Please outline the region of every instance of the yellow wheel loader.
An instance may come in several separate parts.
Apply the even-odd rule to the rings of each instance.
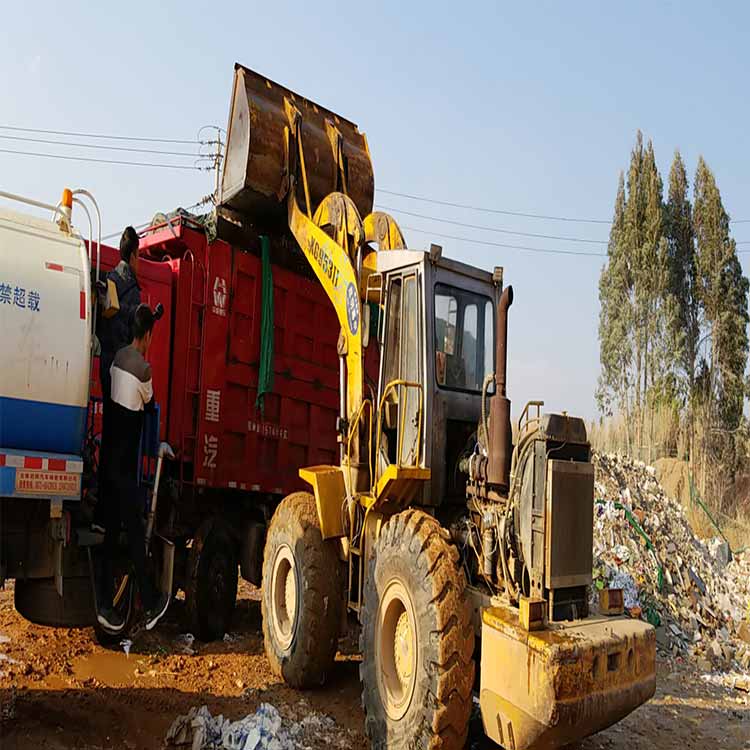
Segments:
[[[655,632],[647,623],[623,617],[622,591],[603,591],[598,612],[590,612],[594,474],[584,421],[566,414],[544,414],[538,401],[522,410],[513,444],[506,376],[507,321],[514,290],[503,286],[503,270],[484,271],[445,257],[435,244],[426,251],[409,249],[394,219],[372,211],[373,175],[366,139],[351,122],[239,65],[236,69],[219,211],[228,221],[259,223],[282,215],[334,307],[341,330],[338,348],[341,375],[338,464],[303,467],[299,473],[311,488],[283,499],[268,529],[263,568],[262,612],[266,652],[275,670],[292,686],[305,689],[323,683],[333,666],[338,638],[349,614],[360,624],[361,676],[367,735],[375,748],[463,748],[476,697],[485,733],[508,750],[561,747],[613,724],[652,696],[655,689]],[[374,345],[379,350],[379,381],[366,381],[364,352]]]

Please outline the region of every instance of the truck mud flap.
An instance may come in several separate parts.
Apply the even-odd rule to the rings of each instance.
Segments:
[[[162,592],[167,594],[171,597],[173,590],[175,559],[175,546],[173,542],[157,534],[155,539],[159,547],[157,558],[161,563],[157,584],[158,589]]]

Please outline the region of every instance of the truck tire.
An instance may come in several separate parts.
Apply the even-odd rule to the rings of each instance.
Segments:
[[[341,566],[335,542],[322,539],[314,496],[306,492],[297,492],[286,497],[276,510],[268,531],[264,554],[262,590],[262,615],[265,650],[273,671],[294,688],[303,689],[322,685],[333,664],[337,650],[343,600]]]
[[[186,605],[186,624],[189,631],[202,641],[220,640],[229,631],[237,597],[238,579],[238,561],[235,541],[224,524],[217,519],[209,519],[203,523],[194,537],[189,551],[185,593]]]
[[[86,577],[65,578],[63,582],[64,597],[58,596],[54,578],[30,579],[16,579],[14,591],[14,604],[16,609],[25,619],[40,625],[58,627],[88,627],[95,621],[95,613],[90,577]]]
[[[475,667],[473,659],[474,633],[465,593],[466,581],[457,550],[436,520],[422,511],[410,509],[394,516],[385,523],[370,558],[365,586],[360,648],[364,657],[360,667],[360,679],[363,685],[362,704],[365,711],[365,728],[372,748],[394,750],[416,747],[433,750],[456,750],[465,746],[471,710]]]

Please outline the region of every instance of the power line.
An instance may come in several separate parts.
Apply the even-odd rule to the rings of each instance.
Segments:
[[[52,158],[73,161],[78,161],[94,163],[116,164],[121,165],[187,170],[205,171],[205,169],[194,165],[184,165],[126,161],[74,156],[36,152],[23,151],[0,148],[0,153],[29,156]]]
[[[611,225],[611,220],[579,218],[559,216],[491,208],[453,202],[378,188],[378,192],[385,194],[438,205],[486,213],[565,222],[578,223],[587,223],[607,225]],[[732,224],[750,223],[750,219],[729,220]]]
[[[70,147],[77,148],[85,148],[112,151],[117,151],[175,156],[200,157],[200,154],[194,152],[174,151],[167,151],[155,149],[145,149],[132,147],[116,146],[101,144],[92,144],[58,141],[60,140],[32,138],[0,134],[0,139]]]
[[[439,231],[427,230],[401,225],[403,229],[437,237],[492,247],[497,247],[539,253],[605,258],[609,257],[607,253],[600,253],[580,251],[572,251],[531,247],[511,244],[499,243],[452,235],[443,233]],[[737,254],[750,254],[750,250],[738,250]],[[744,241],[736,244],[750,244],[750,241]]]
[[[608,254],[591,252],[540,248],[509,244],[486,241],[425,230],[403,225],[403,229],[448,239],[486,246],[518,250],[539,253],[606,258]]]
[[[461,222],[448,219],[416,213],[397,208],[380,205],[378,207],[387,211],[399,213],[413,217],[449,224],[462,227],[506,234],[537,238],[602,245],[608,245],[607,241],[533,233],[505,229],[503,228],[491,227]]]
[[[57,135],[88,138],[117,140],[147,142],[181,144],[193,144],[200,143],[200,140],[171,139],[147,137],[134,137],[117,135],[97,134],[28,128],[4,125],[0,125],[0,130],[7,130],[19,132],[36,133],[51,135]]]
[[[574,218],[532,213],[528,213],[475,206],[473,205],[457,203],[435,199],[383,189],[377,191],[385,194],[439,205],[488,213],[539,219],[578,223],[589,223],[610,225],[611,221],[607,220]]]

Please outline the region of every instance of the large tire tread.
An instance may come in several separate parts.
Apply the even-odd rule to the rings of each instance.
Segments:
[[[365,656],[360,667],[360,677],[363,684],[362,704],[366,714],[365,727],[373,748],[424,748],[428,750],[457,750],[465,745],[472,705],[475,666],[473,658],[474,636],[470,610],[464,594],[466,583],[458,552],[446,531],[428,513],[415,509],[409,509],[389,519],[381,531],[376,553],[370,561],[369,577],[366,586],[364,620],[360,638],[360,648]],[[377,603],[372,598],[375,593],[375,570],[378,556],[387,557],[391,555],[406,557],[413,562],[426,604],[424,616],[419,615],[420,627],[428,623],[427,632],[420,631],[420,636],[428,638],[427,661],[422,665],[426,672],[426,692],[422,714],[414,723],[403,721],[397,727],[385,715],[379,704],[379,692],[373,669],[378,668],[368,656],[375,646],[368,642],[374,631],[373,618],[377,618]]]
[[[333,665],[338,645],[343,597],[341,582],[341,566],[335,544],[322,538],[314,496],[307,492],[295,492],[286,497],[277,508],[269,527],[264,554],[263,573],[263,630],[265,651],[273,671],[293,688],[302,689],[316,687],[323,684]],[[270,617],[273,556],[277,540],[286,542],[292,549],[302,585],[298,590],[300,609],[294,639],[289,649],[283,651],[274,638]]]
[[[225,633],[229,631],[236,602],[238,583],[238,565],[234,542],[228,529],[217,519],[208,519],[200,526],[193,540],[188,556],[185,595],[185,619],[188,630],[200,640],[206,642],[221,639]],[[214,553],[214,545],[218,545],[230,553],[230,565],[226,572],[228,579],[226,599],[222,604],[223,616],[216,618],[216,613],[207,611],[211,608],[209,592],[212,582],[206,576],[207,557]]]

